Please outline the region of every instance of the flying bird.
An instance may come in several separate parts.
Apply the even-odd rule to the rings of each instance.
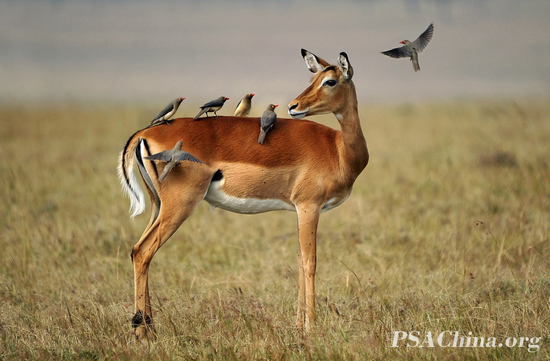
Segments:
[[[430,41],[433,35],[434,27],[432,22],[425,31],[414,41],[404,40],[400,42],[403,46],[401,47],[382,52],[382,54],[395,58],[408,57],[411,59],[415,72],[419,71],[420,67],[418,61],[418,53],[422,52],[426,47]]]
[[[182,98],[176,98],[157,114],[157,116],[153,119],[148,127],[161,124],[166,124],[170,125],[169,122],[169,118],[173,116],[176,112],[181,103],[185,98],[181,97]]]
[[[274,109],[279,106],[271,103],[267,108],[262,115],[261,119],[260,134],[258,140],[258,144],[263,144],[268,131],[273,128],[274,123],[277,119],[277,115],[274,111]]]
[[[256,94],[252,93],[248,93],[250,94],[245,95],[238,104],[235,110],[234,116],[239,116],[244,117],[248,116],[249,113],[251,108],[251,101],[252,97]]]
[[[196,121],[202,114],[206,113],[207,118],[209,113],[213,112],[218,118],[218,116],[216,112],[220,110],[223,106],[225,102],[225,101],[229,100],[229,98],[222,96],[220,97],[209,102],[208,102],[199,108],[201,108],[201,110],[194,118]]]
[[[183,141],[179,140],[173,149],[160,152],[144,158],[146,159],[166,162],[165,166],[163,170],[158,179],[160,183],[163,181],[171,170],[173,168],[183,161],[189,161],[198,163],[202,163],[201,161],[189,153],[182,150]]]

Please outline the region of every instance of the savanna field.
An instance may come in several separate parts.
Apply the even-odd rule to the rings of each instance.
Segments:
[[[149,212],[130,220],[128,199],[123,197],[116,172],[118,156],[129,136],[149,122],[158,109],[141,104],[0,106],[0,248],[0,360],[137,360],[222,359],[451,360],[550,359],[550,103],[546,100],[503,99],[392,105],[362,105],[359,113],[371,155],[370,163],[356,182],[353,193],[343,205],[321,216],[318,239],[316,326],[306,336],[294,327],[297,302],[297,266],[298,246],[295,214],[289,211],[240,216],[203,204],[155,256],[148,274],[158,340],[149,344],[137,343],[132,333],[133,299],[133,269],[129,254],[149,220]],[[451,347],[453,333],[496,340],[495,347]],[[198,108],[184,103],[177,115],[193,116]],[[417,331],[417,348],[414,339],[395,340],[397,333]],[[309,118],[338,128],[333,116]],[[444,345],[437,345],[437,336],[445,334]]]

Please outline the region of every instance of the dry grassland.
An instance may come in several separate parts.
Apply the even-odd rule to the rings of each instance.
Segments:
[[[357,181],[352,195],[344,205],[322,215],[319,230],[317,292],[318,302],[317,325],[307,337],[293,328],[297,296],[297,239],[295,213],[275,212],[258,215],[238,215],[202,205],[154,258],[149,275],[159,341],[149,345],[135,343],[130,323],[133,312],[133,271],[129,254],[148,221],[148,214],[129,220],[127,199],[122,196],[116,173],[116,160],[128,137],[138,128],[147,124],[155,110],[141,105],[70,105],[26,107],[6,104],[0,108],[0,250],[0,359],[72,360],[283,359],[387,360],[550,359],[550,101],[506,100],[364,106],[360,113],[372,160]],[[422,343],[429,331],[435,338],[444,331],[495,339],[502,343],[508,337],[540,337],[537,350],[526,347],[461,347],[406,347],[406,340],[391,348],[395,331],[418,331]],[[183,105],[178,115],[194,115],[196,107]],[[332,116],[319,119],[336,128]]]

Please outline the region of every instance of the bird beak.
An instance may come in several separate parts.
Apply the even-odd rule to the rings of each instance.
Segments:
[[[251,97],[255,96],[255,93],[251,93],[250,95]]]
[[[229,100],[231,98],[226,97],[225,100]]]
[[[274,105],[274,107],[278,107],[280,105]]]
[[[404,41],[401,41],[398,43],[403,44],[404,44]]]

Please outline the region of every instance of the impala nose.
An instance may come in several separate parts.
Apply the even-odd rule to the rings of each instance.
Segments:
[[[297,102],[293,104],[291,104],[293,103],[289,104],[288,108],[289,112],[292,110],[296,109],[298,107],[299,103]]]
[[[297,108],[298,108],[300,104],[297,100],[295,103],[290,103],[288,107],[288,111],[289,115],[296,119],[301,119],[305,117],[308,112],[307,108],[306,110],[298,111]]]

